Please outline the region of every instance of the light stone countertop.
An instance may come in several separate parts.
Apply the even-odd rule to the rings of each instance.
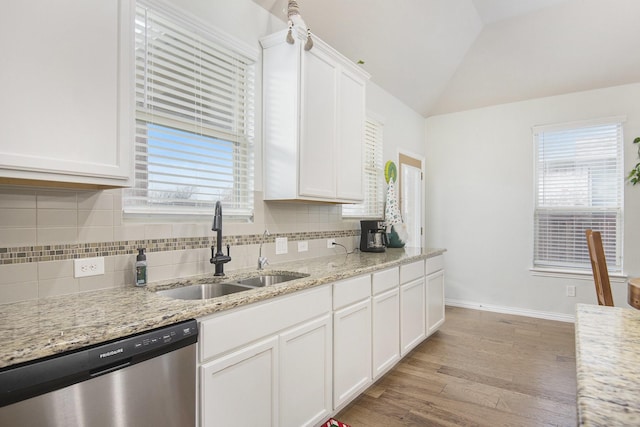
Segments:
[[[178,300],[155,294],[154,290],[215,281],[224,281],[256,274],[256,269],[231,270],[226,277],[214,279],[213,273],[205,275],[152,283],[145,288],[130,287],[89,292],[0,305],[0,368],[49,356],[179,322],[207,315],[347,278],[443,254],[445,249],[404,248],[400,249],[388,249],[383,253],[360,253],[330,256],[277,264],[266,268],[265,272],[289,271],[310,274],[306,277],[266,287],[254,289],[208,300]]]
[[[575,329],[576,347],[577,391],[578,423],[584,426],[640,426],[640,311],[635,309],[582,304],[577,304]]]

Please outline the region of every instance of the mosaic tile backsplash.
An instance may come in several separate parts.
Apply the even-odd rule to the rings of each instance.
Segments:
[[[52,261],[94,257],[104,257],[120,255],[135,255],[138,248],[146,248],[146,253],[208,248],[216,245],[216,237],[194,237],[192,238],[174,238],[91,243],[36,246],[5,248],[0,248],[0,265],[5,264],[26,263]],[[285,237],[291,242],[334,238],[338,239],[359,236],[361,230],[338,230],[322,232],[281,233],[275,235],[263,236],[262,234],[250,235],[223,236],[223,248],[228,244],[233,247],[274,243],[276,237]]]

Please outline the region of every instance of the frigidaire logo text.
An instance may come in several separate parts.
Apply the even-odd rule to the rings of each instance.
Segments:
[[[123,353],[124,349],[123,348],[119,348],[115,350],[100,354],[100,359],[104,358],[116,355],[116,354]]]

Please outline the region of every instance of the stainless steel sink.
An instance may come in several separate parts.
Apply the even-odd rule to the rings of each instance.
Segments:
[[[177,299],[190,300],[208,299],[218,297],[252,289],[252,287],[231,283],[211,283],[207,284],[193,285],[170,289],[157,291],[157,294]]]
[[[272,274],[274,275],[265,274],[257,276],[239,280],[235,282],[242,285],[254,287],[261,287],[268,286],[293,280],[301,278],[308,276],[308,275],[293,273],[288,273],[284,274]]]
[[[171,289],[157,291],[156,294],[176,299],[191,300],[203,300],[227,295],[262,287],[268,286],[301,278],[308,277],[308,274],[289,272],[280,272],[272,274],[267,273],[236,280],[219,283],[211,283],[185,286]]]

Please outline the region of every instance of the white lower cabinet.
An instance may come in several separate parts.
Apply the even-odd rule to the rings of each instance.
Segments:
[[[373,379],[375,380],[393,366],[400,358],[400,296],[397,284],[394,289],[372,297],[372,345]]]
[[[400,352],[402,357],[426,338],[426,302],[425,283],[424,279],[425,273],[425,264],[424,260],[400,265]]]
[[[379,271],[372,274],[372,375],[374,380],[378,378],[394,365],[400,358],[400,305],[399,282],[399,268],[395,267],[390,269]]]
[[[271,337],[201,366],[201,414],[203,426],[277,426],[278,392],[277,388],[278,378],[278,337]]]
[[[294,328],[280,335],[280,422],[279,426],[288,427],[313,426],[322,422],[329,416],[332,408],[331,402],[332,390],[332,344],[331,315],[327,315]]]
[[[444,255],[439,255],[429,258],[425,262],[426,286],[427,330],[427,336],[429,336],[438,330],[440,326],[444,323],[445,317],[444,265]]]
[[[433,334],[444,323],[445,317],[444,288],[444,269],[437,272],[426,276],[427,315],[427,335]]]
[[[371,383],[371,302],[369,298],[358,303],[338,311],[334,313],[334,407],[338,407],[347,402],[360,393],[365,387]]]
[[[339,282],[334,284],[333,303],[334,310],[333,319],[333,402],[334,410],[343,406],[362,392],[372,382],[371,369],[372,364],[371,351],[372,318],[371,301],[371,275],[365,275]]]
[[[340,281],[200,319],[199,362],[199,391],[198,410],[200,425],[204,427],[223,426],[280,426],[285,427],[316,426],[343,408],[429,335],[436,331],[444,321],[444,272],[442,256],[439,256]]]
[[[200,321],[199,359],[199,410],[200,425],[204,427],[233,426],[274,426],[293,427],[317,425],[330,415],[332,410],[332,339],[331,286],[327,285],[321,287],[211,316]]]
[[[424,278],[421,278],[400,286],[400,346],[401,356],[403,356],[425,339],[426,333],[425,311],[426,307],[425,290],[425,283]]]

